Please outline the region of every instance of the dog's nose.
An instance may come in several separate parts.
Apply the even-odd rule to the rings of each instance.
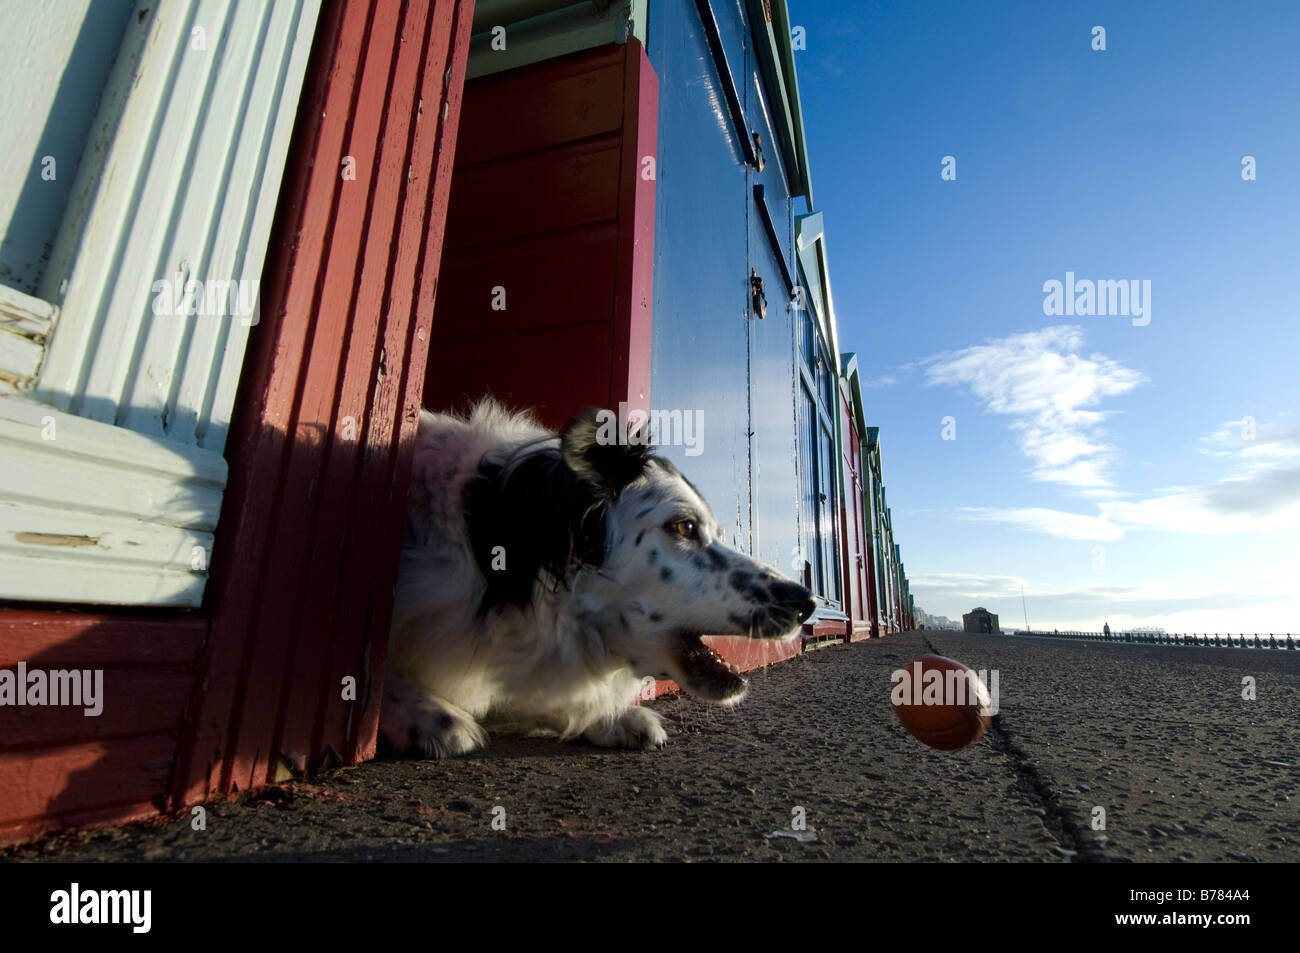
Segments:
[[[774,599],[781,604],[796,612],[798,617],[798,621],[802,622],[811,616],[816,609],[817,603],[808,589],[794,582],[783,581],[771,585],[771,592]]]

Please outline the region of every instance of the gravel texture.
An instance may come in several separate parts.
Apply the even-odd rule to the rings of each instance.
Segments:
[[[482,756],[442,762],[380,761],[207,806],[207,830],[193,831],[189,815],[144,825],[66,834],[0,854],[9,860],[512,861],[611,860],[1064,861],[1300,861],[1300,652],[1188,648],[917,631],[854,645],[833,645],[751,674],[751,694],[740,708],[726,712],[680,695],[653,703],[668,719],[670,742],[662,752],[611,751],[544,738],[497,737]],[[894,717],[889,701],[890,673],[931,650],[998,674],[999,711],[982,742],[956,754],[932,751],[910,737]],[[1243,675],[1255,679],[1256,701],[1242,699]],[[1098,806],[1105,811],[1105,829],[1093,829]],[[801,813],[807,830],[791,829]]]

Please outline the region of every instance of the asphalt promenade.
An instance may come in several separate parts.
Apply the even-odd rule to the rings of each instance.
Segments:
[[[670,742],[661,752],[610,751],[543,738],[497,738],[482,756],[445,762],[380,761],[207,807],[206,830],[194,831],[189,816],[149,825],[67,835],[0,854],[8,860],[647,861],[1300,861],[1300,652],[1086,642],[930,631],[824,648],[753,673],[750,695],[739,709],[726,712],[679,695],[653,703],[669,720]],[[976,746],[954,754],[930,750],[909,736],[894,717],[889,699],[891,673],[931,650],[997,675],[998,713],[988,734]]]

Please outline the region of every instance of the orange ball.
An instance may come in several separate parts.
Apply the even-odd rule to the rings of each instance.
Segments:
[[[991,704],[987,688],[972,669],[952,659],[930,654],[915,660],[908,668],[895,671],[892,678],[891,699],[897,717],[912,736],[931,747],[947,751],[958,750],[974,744],[982,738],[989,725]]]

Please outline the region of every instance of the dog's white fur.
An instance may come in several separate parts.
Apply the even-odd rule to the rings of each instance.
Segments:
[[[813,607],[808,592],[720,542],[717,521],[707,504],[676,469],[647,450],[595,447],[591,419],[573,421],[562,438],[530,417],[485,400],[467,418],[423,412],[415,451],[407,528],[398,578],[380,728],[389,748],[439,757],[468,753],[486,745],[485,721],[519,730],[544,729],[604,746],[658,747],[668,739],[659,715],[636,704],[644,676],[670,676],[686,689],[723,704],[734,704],[744,694],[744,680],[684,647],[683,633],[735,634],[769,638],[791,635]],[[525,518],[551,519],[545,508],[573,506],[572,486],[582,490],[573,522],[597,516],[603,542],[598,561],[584,557],[575,539],[562,540],[563,566],[558,572],[536,569],[525,604],[497,603],[481,612],[497,559],[512,560],[511,547],[493,548],[494,566],[485,566],[472,538],[469,488],[474,481],[505,480],[526,462],[554,461],[555,500],[537,480],[517,480],[507,492],[541,493],[542,502],[525,511]],[[695,529],[696,539],[683,538],[684,519]],[[606,479],[611,460],[624,476]]]

